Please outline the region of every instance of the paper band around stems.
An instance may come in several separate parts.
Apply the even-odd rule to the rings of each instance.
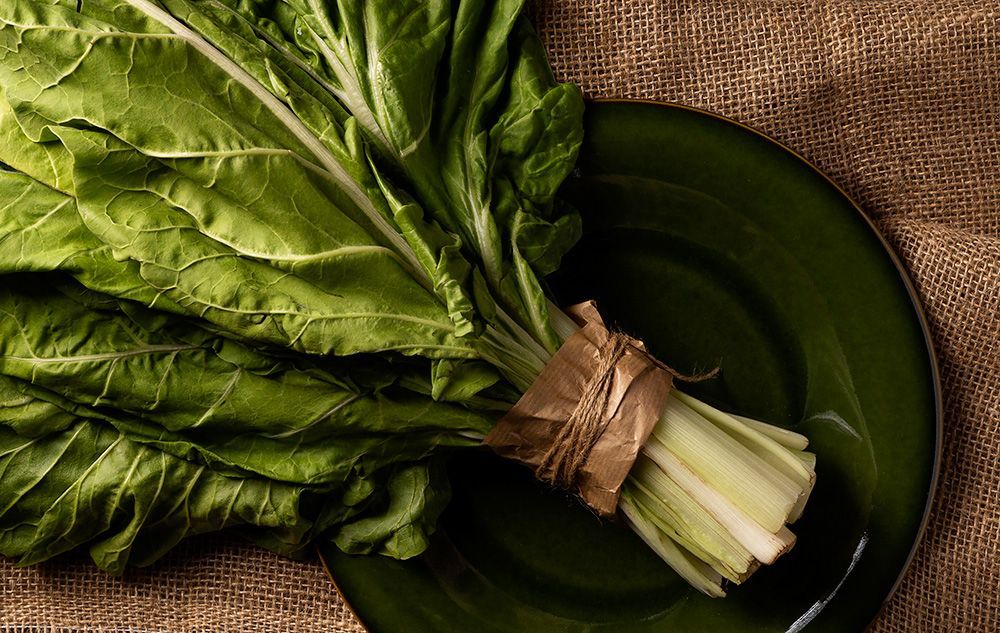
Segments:
[[[593,301],[571,306],[566,312],[582,327],[563,344],[522,397],[498,423],[484,441],[499,455],[532,467],[538,479],[573,491],[599,515],[607,517],[615,515],[622,485],[661,414],[672,386],[672,375],[664,366],[649,355],[641,341],[607,329]]]

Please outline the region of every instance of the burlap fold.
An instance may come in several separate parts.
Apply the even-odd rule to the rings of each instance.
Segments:
[[[756,126],[810,158],[842,185],[882,227],[908,267],[927,309],[941,363],[946,409],[944,459],[937,505],[914,565],[874,628],[877,633],[987,633],[1000,630],[1000,208],[1000,5],[994,0],[800,0],[544,0],[533,11],[559,78],[578,82],[589,96],[661,99],[703,107]],[[232,631],[354,633],[362,631],[336,597],[318,564],[293,563],[245,545],[214,540],[182,548],[166,565],[119,580],[110,579],[81,562],[62,562],[23,571],[1,561],[0,631],[228,632]]]

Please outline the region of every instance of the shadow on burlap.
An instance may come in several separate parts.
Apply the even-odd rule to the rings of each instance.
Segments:
[[[940,357],[946,410],[943,463],[938,498],[925,539],[900,589],[873,626],[876,633],[1000,632],[1000,241],[1000,4],[987,0],[833,1],[824,3],[780,1],[547,0],[535,7],[534,16],[560,79],[577,82],[589,96],[662,99],[710,109],[757,127],[808,157],[848,191],[884,230],[910,271],[924,303]],[[353,633],[363,631],[332,592],[319,564],[289,562],[251,547],[215,538],[189,543],[157,568],[114,580],[81,562],[63,561],[24,571],[0,562],[0,623],[0,631],[114,631],[124,633],[218,631]]]

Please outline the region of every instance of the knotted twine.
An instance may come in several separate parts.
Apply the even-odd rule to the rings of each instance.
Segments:
[[[592,301],[570,307],[567,312],[581,327],[562,346],[518,402],[498,423],[484,441],[498,454],[531,467],[540,480],[573,491],[599,515],[609,517],[615,514],[622,485],[663,410],[672,384],[671,371],[649,355],[641,341],[607,328]]]
[[[598,354],[598,361],[577,405],[555,437],[535,471],[536,477],[552,485],[569,488],[575,483],[577,473],[588,457],[596,441],[607,426],[609,419],[606,414],[615,365],[619,362],[629,345],[629,338],[620,332],[611,332]]]

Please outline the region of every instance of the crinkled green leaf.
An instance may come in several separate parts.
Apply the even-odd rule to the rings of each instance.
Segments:
[[[313,518],[307,514],[306,488],[261,479],[229,478],[129,439],[112,427],[81,418],[62,430],[37,437],[25,437],[0,424],[0,552],[26,565],[39,562],[88,542],[95,564],[117,574],[127,562],[140,565],[152,563],[186,536],[242,525],[269,534],[272,541],[284,544],[283,550],[292,554],[307,538]]]
[[[77,421],[77,416],[53,403],[38,398],[29,384],[0,374],[0,423],[9,427],[15,432],[25,437],[39,437],[66,429]]]
[[[540,299],[535,274],[549,274],[579,235],[579,221],[573,209],[552,203],[557,189],[572,168],[582,139],[582,99],[576,87],[555,82],[536,36],[521,16],[523,0],[482,1],[381,0],[370,2],[304,0],[165,0],[166,6],[196,6],[207,12],[219,12],[223,2],[246,17],[263,41],[315,79],[315,84],[330,91],[355,118],[381,155],[404,172],[414,195],[437,221],[459,235],[503,304],[551,352],[561,343],[550,326],[546,301]],[[211,40],[213,33],[200,29]]]
[[[35,179],[19,172],[0,170],[0,273],[46,272],[64,271],[73,275],[87,286],[118,297],[129,299],[154,307],[175,312],[183,312],[182,308],[145,282],[141,277],[138,262],[116,260],[110,247],[100,241],[87,229],[79,215],[74,198],[54,190]],[[3,130],[3,114],[0,113],[0,134]],[[40,144],[27,144],[28,147],[41,148]]]
[[[235,64],[216,51],[213,58],[180,33],[127,33],[60,7],[42,7],[29,1],[0,11],[6,49],[0,49],[0,82],[24,135],[33,142],[61,144],[71,155],[73,188],[80,214],[88,229],[110,248],[116,259],[138,262],[143,281],[188,311],[249,337],[316,353],[393,350],[437,356],[473,356],[470,346],[457,338],[456,327],[409,246],[393,224],[387,202],[375,196],[358,175],[367,169],[367,158],[350,125],[339,131],[333,121],[330,133],[320,140],[283,104]],[[374,276],[383,282],[376,288],[366,281]]]
[[[370,527],[353,533],[353,546],[405,558],[420,552],[446,497],[447,485],[438,479],[428,479],[419,491],[412,477],[430,467],[427,463],[403,464],[384,473],[383,466],[406,460],[407,450],[387,449],[383,465],[366,458],[340,480],[306,486],[263,478],[251,474],[221,471],[193,455],[176,454],[167,443],[142,435],[143,421],[117,419],[105,410],[79,405],[23,380],[0,374],[0,537],[0,553],[19,558],[24,565],[37,562],[86,543],[99,567],[118,573],[127,562],[142,565],[155,561],[184,536],[236,526],[256,542],[288,555],[296,555],[318,534],[345,524],[356,530],[355,523]],[[403,491],[411,489],[412,507],[401,509]],[[347,434],[329,441],[353,443],[357,437]],[[418,445],[420,434],[407,434],[408,441]],[[426,447],[409,453],[410,457],[428,452]]]
[[[468,401],[500,381],[501,377],[494,368],[487,364],[477,361],[471,361],[443,359],[434,363],[432,373],[432,386],[431,395],[436,400],[459,402],[464,402]]]
[[[317,368],[267,356],[239,342],[217,336],[179,319],[132,306],[126,314],[114,302],[106,310],[66,293],[51,278],[9,278],[0,292],[0,373],[26,381],[77,404],[109,412],[107,418],[136,437],[184,458],[199,453],[202,459],[216,466],[223,464],[269,478],[298,483],[340,482],[356,467],[372,472],[389,463],[418,459],[440,446],[470,444],[469,436],[480,436],[490,427],[491,419],[464,407],[434,402],[402,390],[369,392]]]
[[[333,540],[344,552],[359,554],[378,553],[400,559],[407,559],[422,553],[429,544],[429,536],[434,532],[437,520],[450,498],[450,489],[443,464],[435,459],[418,464],[402,467],[391,474],[385,488],[385,496],[381,501],[383,511],[377,516],[367,516],[348,522],[334,532]]]
[[[186,0],[164,0],[163,4],[170,12],[243,68],[280,100],[321,140],[340,156],[340,138],[330,132],[337,127],[333,122],[343,126],[351,143],[350,159],[342,158],[342,162],[352,165],[351,177],[364,186],[366,193],[395,224],[432,282],[436,293],[446,304],[459,336],[471,333],[475,320],[474,309],[465,288],[470,266],[458,249],[457,238],[446,233],[424,215],[423,210],[403,193],[393,188],[374,166],[365,162],[366,154],[354,132],[356,118],[365,114],[348,113],[332,95],[327,84],[289,49],[282,46],[221,3]]]

